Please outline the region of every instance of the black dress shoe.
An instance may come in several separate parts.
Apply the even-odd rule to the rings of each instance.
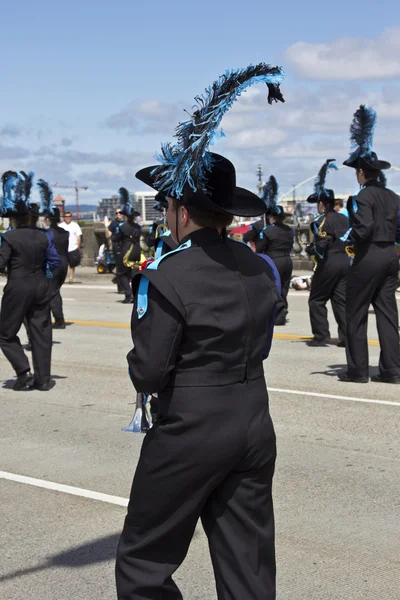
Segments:
[[[43,382],[39,382],[33,381],[31,385],[30,384],[30,389],[34,390],[43,391],[49,391],[52,387],[52,383],[51,379],[49,379]]]
[[[400,384],[400,376],[390,377],[382,377],[384,376],[377,374],[379,375],[373,376],[371,377],[371,381],[374,382],[386,383],[393,384]]]
[[[345,348],[346,346],[346,342],[344,341],[340,341],[337,343],[337,347]]]
[[[65,329],[66,327],[65,322],[62,318],[62,320],[56,320],[52,325],[52,329]]]
[[[21,374],[17,376],[17,380],[13,386],[13,390],[16,391],[20,391],[29,387],[30,387],[33,381],[33,376],[30,371]]]
[[[124,304],[133,304],[133,297],[125,297],[125,299],[121,302]]]
[[[326,347],[330,341],[329,339],[321,340],[319,340],[314,338],[306,342],[307,346],[312,347]]]
[[[364,377],[352,376],[348,373],[347,372],[338,375],[338,379],[343,382],[365,383],[369,383],[369,377]]]

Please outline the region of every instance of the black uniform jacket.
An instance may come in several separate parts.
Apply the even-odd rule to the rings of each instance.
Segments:
[[[44,231],[38,228],[20,227],[6,232],[1,236],[0,257],[0,271],[7,271],[9,281],[14,279],[25,278],[30,275],[41,275],[45,276],[46,265],[53,271],[61,266],[61,260],[53,245]]]
[[[143,277],[149,280],[147,312],[139,319],[140,289],[136,295],[131,324],[134,347],[128,356],[130,374],[135,387],[139,392],[159,392],[172,386],[177,394],[179,388],[206,386],[220,386],[238,383],[263,377],[263,358],[268,339],[268,328],[279,297],[270,266],[248,248],[245,244],[221,237],[217,230],[205,228],[192,233],[185,241],[190,247],[167,254],[159,260],[157,270],[147,269],[133,278],[133,292]]]
[[[346,216],[335,211],[331,211],[326,214],[322,214],[311,224],[310,228],[311,232],[314,236],[314,242],[306,249],[308,254],[316,256],[320,260],[325,260],[330,256],[337,254],[345,254],[345,247],[350,244],[345,241],[349,228],[349,222]]]
[[[369,180],[355,197],[350,197],[347,206],[350,218],[351,232],[351,241],[356,248],[364,245],[367,243],[394,243],[396,240],[396,234],[398,222],[398,216],[400,197],[392,191],[383,187],[376,180]]]
[[[263,237],[260,244],[260,252],[267,254],[272,258],[277,258],[286,256],[290,256],[293,247],[294,237],[292,228],[283,223],[277,223],[266,226],[263,231]]]
[[[243,241],[246,243],[250,242],[254,242],[256,251],[257,253],[261,253],[263,250],[263,239],[264,235],[263,231],[266,225],[265,219],[264,218],[252,224],[249,231],[243,235]]]
[[[51,227],[50,230],[52,232],[54,245],[61,259],[62,265],[60,270],[66,270],[68,266],[68,254],[69,236],[69,232],[60,227],[57,225]]]
[[[132,243],[134,246],[134,250],[130,256],[130,260],[140,260],[140,234],[141,230],[138,224],[129,221],[120,225],[112,235],[112,243],[120,243],[121,254],[122,258],[130,248]]]

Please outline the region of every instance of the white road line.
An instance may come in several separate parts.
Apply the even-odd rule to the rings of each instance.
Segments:
[[[30,485],[41,488],[86,498],[125,507],[128,505],[128,499],[120,497],[92,491],[84,489],[66,485],[16,474],[0,471],[0,479],[4,479],[16,482]]]
[[[389,401],[383,400],[369,399],[328,394],[297,390],[286,389],[274,388],[268,386],[268,391],[270,392],[290,394],[305,396],[308,396],[324,398],[341,400],[355,402],[386,405],[400,407],[400,402]]]

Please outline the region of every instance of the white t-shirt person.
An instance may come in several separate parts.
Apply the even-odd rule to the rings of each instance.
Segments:
[[[69,232],[69,240],[68,253],[78,249],[78,238],[82,235],[82,231],[78,223],[68,219],[69,222],[63,222],[58,225]]]

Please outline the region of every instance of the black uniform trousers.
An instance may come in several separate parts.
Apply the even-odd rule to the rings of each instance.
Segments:
[[[52,342],[52,333],[50,309],[50,299],[48,283],[43,274],[25,274],[23,278],[12,278],[5,286],[1,305],[0,324],[0,346],[5,356],[9,361],[18,376],[30,369],[29,361],[24,352],[17,334],[24,320],[26,320],[32,346],[32,357],[35,380],[38,384],[45,383],[50,377]]]
[[[275,256],[274,253],[270,253],[266,252],[267,255],[271,257],[275,264],[279,273],[281,281],[281,295],[287,311],[288,307],[288,303],[287,298],[289,290],[292,275],[293,265],[291,257],[288,255]]]
[[[390,378],[400,376],[400,354],[398,324],[398,312],[395,294],[397,284],[398,258],[393,244],[385,243],[372,243],[357,249],[354,261],[349,272],[346,307],[347,327],[347,344],[346,349],[348,368],[348,373],[355,377],[369,377],[367,329],[369,307],[371,303],[375,312],[381,352],[380,351],[379,369],[381,376]]]
[[[350,260],[346,253],[332,253],[324,260],[320,260],[318,264],[312,280],[311,289],[309,299],[309,312],[312,331],[313,335],[316,340],[321,341],[330,338],[330,334],[328,318],[327,303],[330,299],[335,319],[338,326],[338,334],[340,341],[346,342],[346,289],[350,264]]]
[[[182,595],[171,577],[186,556],[197,522],[200,517],[207,537],[216,581],[217,592],[219,600],[275,600],[274,520],[271,489],[276,455],[275,435],[269,412],[264,376],[254,381],[218,387],[216,395],[212,387],[168,388],[159,394],[161,420],[146,434],[133,482],[127,515],[117,551],[116,576],[118,600],[182,600]]]
[[[68,263],[67,263],[53,273],[53,277],[49,281],[49,285],[51,296],[50,308],[53,315],[55,321],[63,321],[64,319],[62,298],[60,292],[60,290],[65,281],[68,270]]]
[[[121,291],[125,294],[125,297],[133,297],[131,283],[133,275],[133,270],[129,268],[124,267],[124,270],[120,269],[118,272],[118,280],[120,287]]]

